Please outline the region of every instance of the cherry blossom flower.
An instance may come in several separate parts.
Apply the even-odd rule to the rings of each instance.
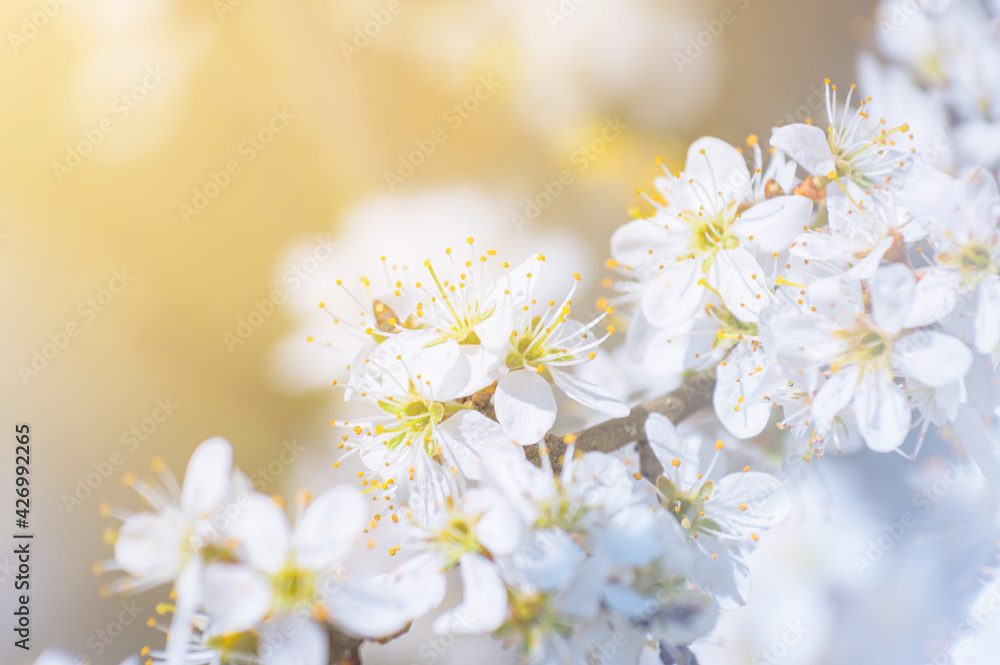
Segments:
[[[789,512],[790,504],[782,484],[774,476],[747,468],[714,479],[713,471],[721,466],[719,462],[724,445],[721,440],[715,443],[713,455],[707,465],[701,461],[702,441],[698,436],[682,437],[668,419],[653,413],[646,422],[646,436],[664,471],[656,483],[659,499],[703,556],[699,558],[696,571],[692,576],[699,586],[710,592],[723,609],[732,609],[748,602],[750,589],[749,569],[744,559],[744,550],[758,540],[760,534],[779,523]]]
[[[669,328],[688,322],[714,293],[738,321],[754,323],[762,309],[772,300],[758,256],[784,250],[809,221],[813,205],[809,199],[794,195],[781,195],[746,206],[752,194],[751,181],[744,158],[734,147],[718,139],[706,137],[694,142],[688,152],[685,171],[676,176],[668,172],[655,183],[663,202],[649,198],[656,208],[654,216],[633,221],[620,228],[612,238],[613,265],[622,268],[637,284],[632,297],[640,302],[642,316],[657,328]]]
[[[211,520],[229,494],[232,471],[232,448],[225,439],[213,438],[200,444],[189,461],[182,487],[158,457],[151,466],[160,476],[162,488],[129,474],[125,475],[125,482],[136,490],[154,511],[134,514],[102,505],[102,512],[124,519],[115,541],[115,559],[98,564],[97,570],[121,570],[129,575],[106,586],[108,592],[137,592],[169,583],[175,584],[176,598],[173,605],[172,638],[168,641],[165,660],[168,665],[178,665],[182,659],[187,629],[203,595],[204,552],[221,536]]]
[[[783,151],[813,177],[816,187],[825,188],[830,181],[837,185],[831,189],[835,195],[845,195],[853,200],[864,196],[867,191],[888,188],[893,179],[905,174],[905,168],[911,152],[907,139],[909,127],[906,123],[891,128],[887,127],[885,118],[873,123],[866,111],[867,99],[861,100],[858,110],[851,114],[850,108],[855,86],[851,86],[846,98],[842,114],[838,117],[837,87],[826,80],[826,110],[829,123],[825,131],[811,124],[795,123],[775,129],[771,138],[771,145]]]
[[[904,328],[909,316],[923,307],[917,292],[915,275],[909,268],[898,264],[881,268],[872,279],[865,283],[838,276],[817,280],[807,287],[810,309],[778,314],[768,320],[775,353],[786,376],[806,390],[809,398],[810,421],[819,440],[829,435],[847,406],[852,404],[859,431],[870,448],[886,453],[900,447],[910,430],[911,410],[904,388],[894,378],[913,379],[930,388],[943,388],[961,379],[971,366],[972,352],[958,339],[938,331]],[[865,306],[870,298],[870,310]]]

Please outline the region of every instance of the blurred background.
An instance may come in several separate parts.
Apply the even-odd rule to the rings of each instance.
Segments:
[[[851,82],[856,54],[872,40],[871,0],[816,4],[779,0],[358,0],[343,2],[240,0],[7,0],[0,9],[0,292],[2,297],[0,415],[10,452],[0,457],[4,502],[13,473],[13,424],[29,422],[32,430],[33,648],[59,645],[99,663],[114,662],[163,637],[141,625],[159,596],[139,596],[143,618],[117,636],[122,599],[100,597],[90,565],[110,553],[100,534],[111,522],[98,514],[101,502],[139,507],[120,479],[161,454],[179,474],[195,445],[213,435],[231,439],[241,468],[268,470],[267,491],[333,483],[332,468],[308,463],[326,457],[324,424],[331,416],[330,360],[304,337],[324,334],[314,302],[335,291],[331,278],[378,271],[378,255],[439,249],[472,235],[515,256],[542,248],[560,266],[586,273],[592,298],[598,295],[608,240],[657,171],[656,157],[679,168],[689,141],[708,133],[737,144],[776,125],[822,115],[822,78]],[[15,596],[7,546],[0,550],[1,663],[22,662],[7,629]],[[401,646],[377,656],[385,662],[412,662]],[[306,447],[293,465],[278,462],[281,452]],[[756,654],[752,640],[734,662],[747,662]]]

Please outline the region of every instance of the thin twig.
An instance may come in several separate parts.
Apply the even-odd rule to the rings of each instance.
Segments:
[[[714,369],[690,377],[685,383],[673,392],[651,399],[634,406],[628,416],[603,422],[583,430],[575,435],[575,450],[585,452],[589,451],[612,452],[632,443],[645,440],[644,427],[649,415],[655,413],[661,414],[676,424],[710,404],[715,382]],[[547,433],[544,440],[554,469],[558,469],[566,450],[565,437]],[[527,458],[536,464],[540,463],[538,444],[524,447]]]

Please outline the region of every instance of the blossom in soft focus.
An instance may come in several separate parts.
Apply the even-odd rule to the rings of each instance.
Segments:
[[[667,507],[704,558],[698,561],[695,583],[710,592],[723,609],[734,609],[749,601],[750,586],[749,571],[744,559],[744,550],[758,540],[761,533],[781,522],[789,512],[790,504],[780,481],[770,474],[750,470],[749,465],[741,471],[721,476],[712,476],[716,468],[723,469],[718,460],[725,446],[720,439],[714,445],[715,452],[707,465],[701,462],[702,441],[697,437],[682,437],[669,420],[654,413],[646,422],[646,435],[652,449],[665,471],[656,484],[659,500]]]
[[[233,448],[220,438],[200,444],[181,484],[155,459],[159,483],[125,476],[151,507],[143,513],[103,507],[124,523],[112,538],[115,556],[95,568],[126,573],[109,592],[174,587],[156,612],[172,615],[165,650],[146,648],[141,655],[168,665],[323,665],[379,657],[378,644],[418,639],[417,657],[434,662],[439,638],[458,636],[480,649],[491,640],[528,665],[697,665],[829,662],[978,665],[995,660],[1000,528],[1000,196],[995,170],[1000,160],[1000,4],[966,1],[882,2],[875,19],[880,53],[860,58],[863,92],[825,81],[826,124],[791,123],[738,147],[708,135],[692,142],[681,171],[666,169],[610,239],[604,292],[591,304],[587,279],[601,276],[576,237],[513,223],[506,197],[471,188],[374,197],[347,214],[341,234],[303,240],[281,262],[277,276],[296,328],[273,355],[278,382],[301,391],[323,388],[343,400],[323,400],[325,427],[315,447],[336,457],[311,470],[323,491],[296,493],[290,511],[233,467]],[[596,63],[615,55],[631,65],[662,52],[668,8],[631,0],[619,6],[573,5],[572,16],[518,2],[464,7],[479,28],[437,50],[410,43],[402,52],[448,66],[459,81],[492,45],[479,42],[488,29],[520,36],[519,50],[549,50],[519,19],[529,11],[547,16],[555,45],[597,35],[588,57],[521,72],[516,93],[543,129],[620,99],[636,118],[671,112],[632,80],[612,81]],[[428,36],[451,35],[439,0],[408,10]],[[594,88],[615,88],[592,96],[576,89],[580,71]],[[544,91],[531,83],[554,72],[559,84]]]
[[[202,601],[204,560],[202,555],[220,535],[212,521],[230,492],[230,480],[232,473],[232,447],[225,439],[214,438],[201,443],[190,459],[182,487],[158,457],[152,463],[153,468],[160,476],[162,488],[129,474],[124,481],[133,487],[154,511],[135,514],[124,510],[104,507],[103,512],[124,520],[115,540],[114,559],[98,564],[97,570],[121,570],[129,575],[106,586],[108,592],[136,592],[165,584],[176,584],[171,632],[174,637],[168,641],[165,661],[170,665],[182,662],[186,634],[194,613]]]
[[[568,5],[557,0],[534,1],[485,2],[471,5],[450,0],[439,0],[416,7],[404,37],[379,45],[413,58],[456,88],[488,71],[494,72],[512,96],[525,121],[543,134],[564,131],[600,114],[624,111],[630,121],[654,128],[674,128],[691,120],[696,109],[708,104],[716,92],[720,81],[718,45],[700,51],[694,59],[684,55],[689,36],[703,28],[698,15],[680,3],[630,0],[608,7],[595,2]],[[669,93],[683,81],[687,94],[681,99]]]

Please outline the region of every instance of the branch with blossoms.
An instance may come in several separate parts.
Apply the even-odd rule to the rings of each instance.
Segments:
[[[525,446],[526,458],[539,465],[542,451],[547,452],[553,469],[558,471],[567,452],[567,445],[572,445],[576,452],[594,451],[608,453],[619,450],[634,443],[645,444],[644,427],[649,415],[658,414],[675,423],[680,423],[695,413],[711,404],[711,395],[715,385],[714,370],[697,374],[689,378],[677,389],[669,393],[646,400],[632,407],[627,416],[602,422],[575,433],[562,436],[550,433],[546,434],[542,443]],[[642,464],[643,475],[654,477],[658,472],[656,465]]]
[[[1000,418],[1000,193],[992,173],[956,145],[949,162],[928,163],[919,131],[872,100],[826,82],[827,128],[796,123],[773,130],[766,149],[755,135],[741,148],[709,136],[694,141],[679,173],[665,168],[643,195],[646,206],[610,238],[615,294],[589,322],[573,319],[579,274],[566,275],[567,288],[549,275],[541,253],[512,266],[470,239],[411,270],[383,259],[384,288],[330,286],[361,313],[358,321],[323,302],[332,326],[323,344],[346,359],[336,380],[354,415],[333,421],[337,466],[356,464],[358,480],[288,502],[260,494],[234,465],[230,443],[212,438],[195,449],[182,483],[154,459],[151,478],[126,477],[150,507],[138,513],[105,505],[104,512],[122,521],[114,536],[114,555],[96,568],[123,573],[105,590],[126,593],[171,585],[166,647],[143,654],[166,665],[358,663],[361,644],[394,639],[422,617],[433,616],[432,630],[500,640],[528,663],[585,663],[603,659],[612,645],[616,662],[632,665],[653,648],[665,665],[696,662],[693,651],[722,614],[749,602],[750,572],[745,555],[791,508],[778,478],[737,461],[770,424],[780,430],[782,446],[806,459],[864,448],[914,458],[931,427],[951,430],[988,477],[998,471]],[[890,50],[896,72],[913,73],[907,98],[935,107],[934,116],[974,133],[998,119],[968,119],[985,93],[957,74],[946,98],[928,92],[903,41]],[[565,436],[553,432],[580,414],[600,423]],[[462,593],[458,604],[441,607],[457,577]],[[687,419],[711,405],[711,422]],[[926,29],[955,19],[927,16]],[[1000,161],[979,145],[989,168]],[[625,342],[608,344],[617,324]]]

